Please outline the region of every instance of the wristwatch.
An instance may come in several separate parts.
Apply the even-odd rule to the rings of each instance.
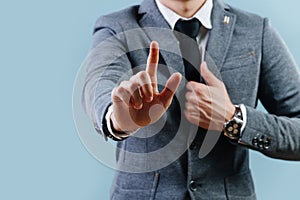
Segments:
[[[234,115],[232,119],[224,123],[224,127],[223,132],[225,136],[232,140],[237,141],[239,140],[241,136],[242,128],[244,121],[243,122],[243,117],[241,109],[239,105],[235,105],[236,110]]]

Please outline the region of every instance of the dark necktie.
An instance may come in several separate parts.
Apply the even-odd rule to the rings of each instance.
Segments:
[[[201,60],[201,56],[198,44],[196,40],[196,38],[199,34],[201,24],[200,23],[198,19],[194,18],[190,20],[184,20],[180,19],[176,22],[174,30],[175,30],[175,35],[178,39],[183,60],[185,69],[185,76],[188,81],[202,82],[204,82],[200,80],[200,75],[199,71]],[[181,34],[185,34],[187,36],[185,36]]]

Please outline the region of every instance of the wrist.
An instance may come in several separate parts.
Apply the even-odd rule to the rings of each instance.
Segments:
[[[232,104],[230,104],[226,110],[225,121],[226,122],[230,121],[234,116],[236,112],[236,106],[235,106]]]
[[[118,123],[113,124],[112,120],[113,106],[111,105],[108,109],[106,114],[105,116],[105,120],[103,122],[104,130],[106,131],[105,134],[108,137],[116,141],[121,141],[127,138],[136,132],[125,132],[116,130],[115,126],[118,126]],[[120,130],[119,126],[118,129]]]
[[[236,105],[235,107],[235,111],[232,117],[224,123],[224,127],[223,132],[225,136],[232,140],[237,141],[241,138],[242,132],[242,128],[244,124],[242,111],[240,105]]]
[[[113,131],[119,134],[121,134],[128,135],[136,132],[139,128],[140,127],[132,127],[122,128],[117,121],[117,118],[116,120],[113,110],[110,116],[110,122],[112,130]]]
[[[113,131],[122,132],[124,131],[119,127],[118,123],[117,123],[113,113],[111,113],[110,118],[111,127]]]

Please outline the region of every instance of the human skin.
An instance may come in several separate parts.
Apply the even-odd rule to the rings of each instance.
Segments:
[[[150,52],[148,58],[146,70],[138,73],[130,78],[130,80],[121,82],[120,85],[113,90],[112,95],[113,111],[111,117],[113,127],[118,131],[129,132],[133,132],[138,129],[154,123],[160,119],[170,105],[174,95],[181,81],[182,77],[180,73],[175,73],[169,78],[163,91],[159,94],[157,87],[157,71],[159,56],[159,50],[158,43],[152,41],[150,48]],[[185,110],[184,114],[188,121],[203,128],[211,130],[222,130],[224,122],[230,120],[234,114],[235,108],[231,102],[224,84],[211,73],[204,62],[200,67],[201,73],[207,85],[195,82],[188,82],[186,86],[187,89],[186,98]]]
[[[172,75],[167,82],[165,88],[162,93],[158,93],[156,72],[159,58],[159,48],[157,42],[152,42],[147,64],[147,69],[138,73],[130,78],[130,80],[121,82],[121,84],[113,90],[112,94],[113,110],[111,117],[112,125],[117,131],[132,132],[139,128],[147,126],[156,122],[162,116],[169,106],[181,80],[181,76],[178,72]],[[207,130],[215,130],[222,131],[224,123],[232,118],[235,112],[235,108],[230,99],[226,89],[225,85],[210,72],[205,63],[202,63],[200,70],[201,74],[208,85],[196,82],[189,82],[186,86],[187,88],[185,110],[184,115],[189,122]],[[207,0],[160,0],[160,2],[181,16],[188,18],[192,17],[204,4]]]
[[[161,3],[178,14],[179,15],[183,17],[188,18],[192,17],[203,5],[206,1],[207,0],[160,0]]]
[[[146,70],[138,73],[131,77],[130,80],[121,82],[119,86],[112,91],[113,112],[111,116],[112,124],[116,130],[126,132],[132,132],[139,128],[147,126],[154,123],[160,119],[170,105],[174,95],[181,81],[182,77],[180,73],[174,73],[168,80],[164,89],[161,93],[158,92],[157,81],[157,70],[159,58],[159,48],[157,42],[151,42],[150,51],[148,58]]]

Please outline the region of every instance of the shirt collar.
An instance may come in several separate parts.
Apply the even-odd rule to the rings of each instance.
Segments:
[[[172,29],[174,29],[176,22],[180,19],[188,20],[189,19],[196,18],[200,21],[203,26],[208,29],[212,29],[211,16],[213,5],[213,1],[211,0],[206,0],[206,1],[202,7],[197,11],[193,17],[186,19],[188,18],[186,18],[182,17],[164,5],[159,1],[161,0],[155,0],[158,8],[161,13]]]

